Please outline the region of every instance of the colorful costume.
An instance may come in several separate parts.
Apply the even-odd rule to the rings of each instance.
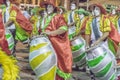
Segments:
[[[45,24],[43,28],[42,27],[42,31],[54,31],[60,29],[66,31],[65,33],[59,35],[53,36],[48,36],[56,52],[58,63],[57,64],[58,70],[57,68],[57,73],[56,80],[66,80],[64,79],[70,78],[72,70],[72,54],[70,46],[70,42],[68,36],[67,29],[67,25],[62,15],[57,14],[54,13],[50,14],[47,18],[46,16],[45,23]],[[46,4],[48,4],[46,5],[51,4],[56,8],[57,7],[53,4],[54,2],[54,0],[51,0],[43,2],[44,6]]]
[[[10,12],[10,16],[9,20],[13,21],[15,23],[16,29],[16,39],[22,41],[28,40],[27,39],[30,35],[32,32],[32,26],[30,22],[29,23],[28,19],[25,18],[21,12],[15,5],[11,5]]]
[[[81,20],[80,17],[78,21],[77,19],[76,26],[77,24],[76,31],[76,35],[77,35],[82,31],[83,31],[81,35],[82,35],[83,38],[85,38],[85,29],[87,22],[89,19],[88,14],[89,16],[89,13],[83,9],[82,8],[76,11],[76,12],[79,16],[79,14],[83,14],[84,16]]]
[[[17,65],[15,64],[17,63],[16,59],[11,56],[8,56],[11,54],[8,48],[8,43],[5,38],[5,30],[2,19],[2,15],[0,12],[0,34],[1,32],[0,37],[0,63],[2,66],[3,71],[2,80],[15,80],[20,77],[18,76],[19,72],[19,69]]]
[[[32,35],[38,35],[38,32],[40,24],[39,25],[40,21],[39,12],[39,8],[37,7],[32,10],[33,14],[33,15],[30,19],[31,23],[33,24],[33,28]]]
[[[75,12],[75,10],[73,11],[69,11],[66,15],[68,16],[64,19],[66,20],[67,20],[68,25],[71,23],[75,22],[75,24],[72,26],[70,26],[68,31],[69,31],[68,35],[69,33],[69,38],[70,40],[73,39],[74,35],[75,37],[76,26],[77,28],[76,22],[79,20],[78,16]],[[66,18],[67,18],[68,19],[66,19]]]

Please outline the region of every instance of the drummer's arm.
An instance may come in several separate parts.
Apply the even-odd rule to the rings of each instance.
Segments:
[[[109,32],[107,32],[103,33],[103,34],[96,42],[91,45],[94,46],[98,44],[104,40],[109,36]]]
[[[5,23],[5,27],[7,27],[11,24],[13,24],[13,22],[14,21],[10,20],[9,21]]]
[[[86,43],[86,47],[89,47],[90,45],[90,36],[91,35],[87,34],[85,36]]]
[[[59,35],[64,33],[68,30],[67,26],[63,26],[58,29],[53,31],[48,31],[44,32],[48,35],[53,36]]]

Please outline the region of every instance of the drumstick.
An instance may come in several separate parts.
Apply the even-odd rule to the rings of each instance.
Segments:
[[[70,41],[73,41],[79,37],[79,35],[80,35],[85,32],[85,30],[81,30],[78,35],[77,35]]]

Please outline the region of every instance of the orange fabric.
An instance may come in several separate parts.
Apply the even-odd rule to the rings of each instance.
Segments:
[[[81,26],[81,30],[79,31],[84,31],[84,33],[81,34],[84,39],[85,39],[85,33],[86,24],[89,18],[88,16],[84,21],[82,25]]]
[[[25,17],[17,7],[13,6],[12,6],[11,10],[15,10],[17,13],[16,19],[19,24],[24,30],[30,34],[32,33],[32,30],[33,28],[29,20],[26,18]]]
[[[0,46],[4,52],[5,51],[9,56],[11,52],[10,51],[8,47],[8,43],[6,39],[5,38],[5,29],[3,23],[2,14],[0,12]]]
[[[70,46],[70,42],[68,37],[68,33],[67,32],[65,33],[60,35],[54,36],[49,36],[49,38],[56,52],[58,61],[58,65],[57,63],[59,69],[64,72],[67,73],[71,73],[72,71],[72,52]],[[66,26],[67,25],[63,17],[64,16],[57,14],[59,15],[55,15],[49,24],[46,29],[46,31],[52,31],[56,30],[62,26]]]
[[[120,40],[120,35],[112,23],[111,21],[111,32],[109,34],[110,39],[111,39],[117,44],[119,44]]]

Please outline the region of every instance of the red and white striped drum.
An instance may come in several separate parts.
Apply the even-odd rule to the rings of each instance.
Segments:
[[[101,45],[99,46],[98,46],[94,48],[88,52],[87,53],[87,63],[89,67],[90,70],[94,73],[95,77],[99,80],[116,80],[116,72],[115,65],[116,67],[115,63],[117,63],[113,61],[115,61],[115,58],[112,58],[110,54],[112,53],[108,50],[102,45]]]
[[[36,36],[31,40],[30,44],[30,48],[29,61],[32,68],[38,78],[38,80],[55,80],[56,75],[57,63],[57,59],[56,54],[53,47],[52,46],[52,45],[48,38],[44,36]]]

